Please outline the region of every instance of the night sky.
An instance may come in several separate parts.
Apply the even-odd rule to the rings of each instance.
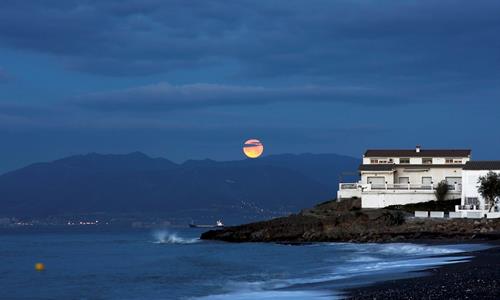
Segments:
[[[500,1],[425,1],[346,0],[342,1],[255,1],[124,0],[116,1],[37,1],[1,0],[0,5],[0,173],[39,161],[45,161],[88,152],[123,153],[138,151],[176,161],[209,158],[219,160],[242,159],[241,145],[247,138],[260,138],[265,146],[265,154],[294,153],[336,153],[360,157],[365,148],[413,148],[417,143],[426,148],[472,148],[474,159],[500,159]]]

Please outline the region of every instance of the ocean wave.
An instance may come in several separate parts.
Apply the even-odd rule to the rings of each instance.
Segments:
[[[283,291],[269,290],[267,291],[236,292],[225,294],[213,295],[197,298],[194,299],[215,300],[223,300],[228,299],[243,300],[266,299],[274,299],[272,300],[281,299],[323,299],[335,299],[333,292],[328,291]]]
[[[346,280],[359,280],[358,284],[367,284],[378,280],[382,274],[391,274],[397,277],[412,271],[421,271],[431,267],[435,267],[443,265],[465,262],[472,258],[471,256],[458,256],[436,257],[405,259],[390,261],[382,261],[376,258],[364,256],[342,265],[335,266],[330,273],[319,274],[312,277],[273,279],[274,280],[247,282],[243,281],[229,281],[225,282],[225,289],[227,289],[227,293],[207,296],[198,299],[314,299],[331,299],[342,298],[341,286],[345,286],[347,284]],[[322,287],[328,289],[328,292],[322,291]]]
[[[363,244],[341,243],[332,243],[329,245],[334,245],[338,247],[342,250],[348,250],[360,253],[369,253],[370,256],[375,255],[417,256],[426,256],[443,255],[454,254],[471,251],[483,250],[489,248],[490,246],[482,244],[470,244],[448,245],[430,245],[406,243],[389,243],[383,244],[371,243]]]
[[[165,230],[160,230],[162,231],[154,231],[153,235],[155,239],[152,243],[163,244],[192,244],[200,242],[200,238],[184,238],[179,236],[175,233],[171,233]]]
[[[235,299],[239,300],[256,299],[271,299],[275,300],[280,299],[335,299],[336,293],[332,291],[312,290],[285,290],[294,284],[285,280],[271,280],[269,281],[256,281],[252,282],[244,281],[228,281],[224,283],[225,293],[216,294],[193,298],[191,299],[216,300]]]
[[[370,262],[378,261],[381,259],[373,256],[363,255],[361,255],[351,259],[346,260],[349,262],[359,263]]]
[[[394,254],[417,255],[421,255],[425,256],[432,255],[438,255],[453,254],[463,252],[466,250],[459,249],[452,246],[431,246],[412,244],[388,244],[388,245],[381,247],[378,252],[384,254]]]
[[[426,269],[424,268],[469,261],[472,256],[446,256],[448,257],[432,258],[426,258],[404,259],[388,261],[383,261],[353,265],[338,266],[336,269],[336,273],[351,277],[356,275],[380,272],[389,272],[392,270],[398,270],[398,272],[405,271]]]
[[[465,262],[470,260],[472,256],[457,254],[471,251],[485,249],[491,246],[483,244],[427,245],[404,243],[376,244],[331,243],[325,246],[333,245],[332,249],[337,257],[330,259],[324,259],[325,266],[320,268],[314,273],[309,272],[303,273],[298,272],[287,278],[272,278],[252,281],[228,280],[224,282],[224,292],[206,296],[199,299],[266,299],[329,299],[342,298],[342,289],[347,286],[365,285],[385,279],[394,279],[421,276],[418,272],[431,268],[449,264]]]

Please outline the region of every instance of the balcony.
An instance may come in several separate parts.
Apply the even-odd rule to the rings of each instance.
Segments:
[[[419,184],[370,184],[371,188],[369,187],[371,190],[433,190],[434,186],[430,184],[429,185]]]
[[[361,185],[357,183],[340,183],[339,185],[339,189],[337,193],[337,199],[348,198],[361,198],[361,194],[363,189]]]
[[[350,183],[339,183],[339,191],[346,190],[359,190],[363,191],[378,190],[408,190],[429,191],[434,191],[437,187],[437,185],[429,184],[372,184]],[[455,184],[453,185],[449,185],[449,191],[456,192],[461,192],[461,184]]]
[[[437,185],[429,184],[373,184],[351,183],[340,183],[337,195],[338,199],[355,197],[360,198],[364,195],[373,194],[379,194],[383,193],[398,194],[402,196],[405,194],[429,195],[427,196],[434,198],[434,193]],[[453,194],[455,198],[459,198],[462,188],[461,184],[456,184],[452,185],[449,185],[449,193]]]
[[[339,186],[339,190],[347,190],[358,189],[360,186],[360,184],[356,183],[340,183]]]

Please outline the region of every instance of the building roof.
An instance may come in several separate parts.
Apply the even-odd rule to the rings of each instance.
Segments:
[[[370,149],[365,152],[364,156],[367,157],[467,157],[471,154],[471,150],[465,149],[421,149],[419,153],[414,149]]]
[[[358,169],[361,171],[390,171],[394,170],[395,165],[393,164],[361,164]]]
[[[463,169],[466,170],[500,170],[500,161],[470,161],[465,164],[465,165]]]

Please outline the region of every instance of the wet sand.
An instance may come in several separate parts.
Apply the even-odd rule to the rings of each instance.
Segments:
[[[366,287],[352,289],[347,291],[348,298],[351,299],[500,299],[500,240],[495,241],[489,241],[494,247],[486,250],[463,253],[459,255],[470,256],[474,256],[469,262],[453,264],[432,268],[426,271],[429,276],[406,279],[388,281]]]

